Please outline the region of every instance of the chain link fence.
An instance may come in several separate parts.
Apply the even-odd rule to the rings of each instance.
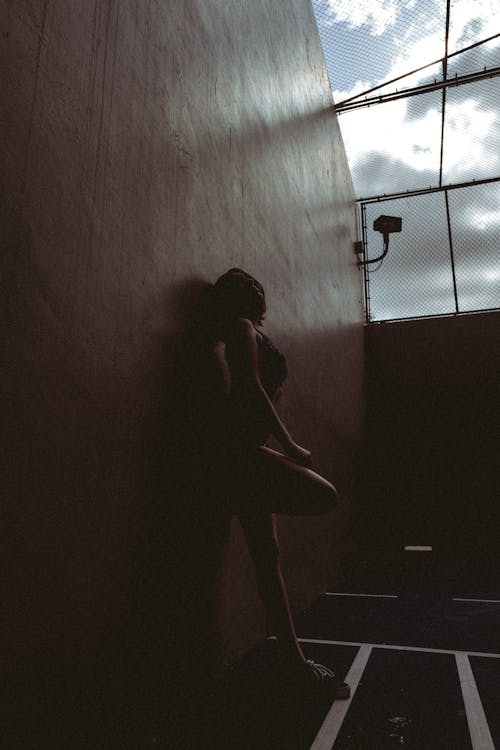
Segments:
[[[367,317],[368,322],[461,313],[500,308],[500,253],[498,228],[500,197],[500,182],[483,184],[368,202],[359,201],[366,261],[373,261],[383,253],[383,235],[373,229],[373,223],[380,215],[399,216],[402,220],[402,232],[389,235],[389,250],[384,260],[364,265]]]
[[[360,210],[365,257],[369,262],[383,253],[383,235],[373,230],[373,222],[380,214],[402,217],[402,232],[390,235],[390,249],[382,262],[364,265],[367,321],[377,321],[500,309],[500,13],[496,4],[463,0],[371,0],[370,4],[353,0],[311,0],[314,11]]]

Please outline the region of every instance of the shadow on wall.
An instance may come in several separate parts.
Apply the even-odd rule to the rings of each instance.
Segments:
[[[214,610],[222,557],[227,542],[231,513],[226,504],[227,495],[221,491],[220,472],[215,471],[214,451],[229,383],[223,350],[211,333],[205,315],[209,284],[195,280],[169,289],[167,303],[170,315],[183,323],[167,342],[160,376],[165,379],[164,400],[158,407],[160,428],[153,438],[147,461],[147,509],[141,537],[137,574],[131,584],[131,615],[118,625],[95,657],[72,664],[71,670],[42,680],[51,686],[49,693],[43,684],[44,720],[38,716],[39,710],[28,706],[24,715],[34,715],[27,730],[40,737],[48,720],[52,725],[48,733],[54,746],[120,748],[149,748],[160,738],[172,740],[174,747],[189,747],[190,723],[211,676],[214,647]]]
[[[133,628],[140,654],[147,652],[158,670],[165,669],[164,675],[158,674],[158,683],[170,683],[170,689],[180,691],[188,684],[207,678],[213,668],[215,604],[223,550],[227,544],[231,510],[222,486],[223,467],[217,450],[223,425],[224,407],[229,385],[229,376],[222,345],[213,334],[207,314],[210,285],[193,281],[175,290],[178,310],[188,322],[185,329],[178,333],[175,349],[175,358],[170,375],[171,386],[163,404],[159,440],[150,460],[151,494],[148,517],[144,529]],[[151,665],[146,657],[145,669],[151,679]],[[154,688],[157,701],[162,699],[157,683]]]
[[[148,517],[143,530],[139,569],[135,584],[133,617],[104,646],[96,661],[73,665],[72,672],[54,676],[54,699],[44,697],[43,706],[49,701],[47,712],[39,710],[39,696],[34,701],[42,724],[54,710],[63,735],[54,737],[53,746],[121,748],[151,748],[153,738],[168,739],[168,748],[203,746],[203,738],[192,742],[193,715],[199,719],[206,707],[211,671],[219,648],[220,624],[214,610],[219,604],[221,566],[227,547],[232,498],[224,488],[224,464],[217,449],[224,426],[224,407],[229,385],[229,375],[222,345],[214,336],[207,308],[211,285],[195,280],[169,288],[166,307],[177,323],[176,333],[165,342],[164,361],[157,366],[165,383],[158,433],[153,438],[148,464]],[[314,394],[321,392],[324,376],[330,380],[330,397],[335,401],[352,366],[340,360],[341,351],[348,350],[354,333],[348,328],[340,334],[311,336],[304,341],[288,341],[294,378],[300,379],[301,366],[308,361],[315,361]],[[307,592],[317,585],[316,574],[309,581],[308,576],[318,563],[318,539],[330,533],[332,521],[310,519],[310,525],[299,519],[286,532],[295,561],[290,561],[290,578]],[[345,397],[335,420],[321,413],[326,403],[318,401],[306,438],[319,430],[323,435],[325,453],[320,462],[326,464],[333,443],[339,452],[339,473],[352,449],[352,435],[345,429],[349,410]],[[350,484],[349,472],[331,478],[342,486]],[[331,371],[332,349],[338,354],[337,368]],[[298,418],[308,412],[299,405]]]

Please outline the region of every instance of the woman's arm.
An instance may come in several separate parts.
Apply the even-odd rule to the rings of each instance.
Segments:
[[[253,418],[260,422],[265,424],[268,430],[279,442],[288,456],[295,462],[305,466],[310,466],[311,462],[310,452],[298,445],[293,439],[275,409],[261,382],[259,374],[258,357],[257,334],[251,321],[245,318],[240,318],[236,322],[226,341],[226,345],[230,350],[229,363],[234,385],[232,396],[237,399],[244,401],[249,420]]]

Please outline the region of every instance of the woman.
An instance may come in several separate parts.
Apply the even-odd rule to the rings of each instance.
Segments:
[[[287,595],[279,563],[276,527],[274,513],[297,515],[319,514],[331,511],[336,505],[336,491],[328,481],[311,470],[311,453],[295,442],[275,409],[287,372],[285,357],[259,329],[265,317],[266,305],[263,287],[257,280],[239,268],[233,268],[218,279],[213,289],[216,333],[225,345],[225,357],[230,371],[231,381],[226,418],[230,471],[230,492],[236,500],[236,507],[255,566],[259,591],[270,620],[285,663],[298,679],[332,686],[336,698],[347,698],[350,694],[349,686],[339,681],[329,669],[306,659],[297,640]],[[280,444],[285,452],[280,453],[264,445],[271,434]]]

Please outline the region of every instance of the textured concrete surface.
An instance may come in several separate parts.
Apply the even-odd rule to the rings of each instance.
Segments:
[[[309,2],[194,0],[179,2],[116,0],[2,0],[0,21],[6,60],[2,138],[3,321],[2,368],[5,514],[3,552],[4,601],[11,653],[45,645],[89,644],[114,631],[130,607],[132,585],[150,489],[149,456],[155,450],[171,381],[175,346],[189,320],[200,288],[232,265],[241,265],[261,279],[269,294],[268,333],[277,340],[289,360],[290,377],[282,410],[298,440],[312,449],[317,467],[341,488],[345,500],[335,519],[282,522],[283,556],[295,607],[303,607],[323,589],[328,569],[334,574],[331,551],[334,532],[347,549],[345,531],[362,425],[363,387],[361,282],[352,245],[357,235],[351,181]],[[263,631],[263,617],[254,589],[253,574],[237,528],[233,528],[219,612],[225,654],[238,652]],[[227,625],[245,606],[246,616],[240,628]]]

